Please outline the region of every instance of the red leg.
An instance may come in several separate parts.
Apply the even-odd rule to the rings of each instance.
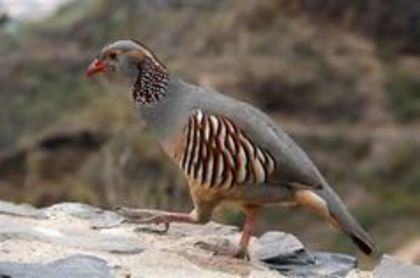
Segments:
[[[246,218],[241,237],[240,242],[240,247],[239,251],[236,256],[239,257],[245,257],[249,259],[248,248],[249,243],[250,239],[254,234],[256,229],[256,221],[258,214],[260,208],[255,206],[247,206],[246,208],[245,206]]]
[[[162,211],[158,210],[146,209],[139,209],[127,208],[123,207],[123,208],[118,209],[118,213],[123,216],[128,218],[131,220],[140,222],[145,221],[149,223],[152,223],[146,220],[150,218],[154,218],[158,217],[162,219],[164,218],[168,218],[169,222],[190,222],[191,218],[190,214],[185,213],[181,213]]]
[[[180,213],[163,211],[146,209],[138,209],[124,208],[120,208],[118,211],[119,214],[125,217],[128,222],[142,224],[154,223],[155,224],[175,222],[194,223],[198,221],[193,217],[193,213],[188,214],[186,213]]]
[[[150,230],[154,232],[162,233],[166,232],[169,228],[169,224],[173,222],[194,223],[202,223],[202,215],[198,214],[196,208],[190,213],[181,213],[162,211],[158,210],[144,209],[121,208],[117,211],[119,215],[124,216],[125,220],[124,221],[128,223],[145,224],[165,224],[165,229],[162,231]]]

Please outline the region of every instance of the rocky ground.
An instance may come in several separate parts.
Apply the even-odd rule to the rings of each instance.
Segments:
[[[402,263],[388,256],[383,257],[378,266],[372,272],[357,270],[356,259],[347,255],[309,251],[292,235],[276,231],[267,232],[259,238],[253,238],[250,250],[250,262],[225,256],[223,251],[233,247],[239,238],[239,231],[234,227],[212,222],[206,225],[173,224],[167,233],[159,233],[160,227],[142,226],[125,223],[121,217],[115,213],[79,203],[63,203],[40,209],[36,209],[28,205],[19,205],[0,201],[0,277],[99,277],[233,277],[373,277],[420,277],[420,267]]]
[[[406,0],[305,1],[257,0],[128,0],[124,1],[112,0],[91,1],[71,0],[54,15],[39,22],[23,23],[2,19],[0,6],[0,163],[0,197],[12,202],[24,202],[40,207],[71,200],[106,208],[124,205],[184,211],[192,207],[184,177],[159,148],[155,139],[145,130],[133,105],[129,87],[108,75],[89,80],[83,77],[84,70],[103,45],[121,38],[135,38],[149,46],[174,75],[194,84],[209,87],[257,106],[274,118],[310,156],[360,223],[378,243],[379,248],[405,261],[420,264],[420,206],[420,131],[420,30],[420,1]],[[312,249],[334,250],[353,255],[356,249],[339,233],[332,233],[325,223],[304,210],[269,208],[261,216],[258,232],[280,229],[294,234]],[[223,208],[215,212],[215,220],[239,226],[243,224],[243,214],[234,208]],[[407,52],[407,47],[418,51]]]

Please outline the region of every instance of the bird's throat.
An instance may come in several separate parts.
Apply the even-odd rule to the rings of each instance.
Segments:
[[[169,75],[166,69],[158,65],[152,61],[147,57],[142,63],[138,65],[139,73],[133,87],[133,98],[135,102],[145,105],[150,106],[157,104],[161,99],[166,96],[167,90],[167,86],[169,79]]]

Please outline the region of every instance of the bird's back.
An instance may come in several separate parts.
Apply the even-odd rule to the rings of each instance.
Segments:
[[[315,187],[324,183],[323,178],[314,164],[300,147],[285,133],[281,127],[272,120],[263,112],[247,103],[239,101],[219,93],[213,90],[183,83],[183,90],[187,91],[182,110],[186,111],[185,115],[190,115],[199,109],[210,114],[226,116],[246,134],[254,145],[269,151],[274,158],[277,166],[276,171],[272,176],[271,182],[286,183],[300,183],[304,185]]]

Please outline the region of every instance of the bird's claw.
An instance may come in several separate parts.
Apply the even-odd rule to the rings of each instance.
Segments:
[[[164,229],[162,230],[154,230],[153,228],[153,232],[161,233],[165,233],[169,230],[170,224],[170,223],[164,220],[162,216],[153,216],[143,219],[131,219],[127,218],[124,220],[126,223],[145,224],[152,224],[157,225],[164,224]],[[149,230],[151,229],[139,227],[135,230]]]
[[[169,230],[170,224],[165,218],[165,215],[155,211],[151,210],[147,210],[131,209],[122,207],[117,209],[117,213],[124,218],[123,223],[146,224],[153,224],[157,225],[164,224],[164,230],[159,230],[142,227],[136,228],[136,231],[147,231],[161,234],[165,233]]]

